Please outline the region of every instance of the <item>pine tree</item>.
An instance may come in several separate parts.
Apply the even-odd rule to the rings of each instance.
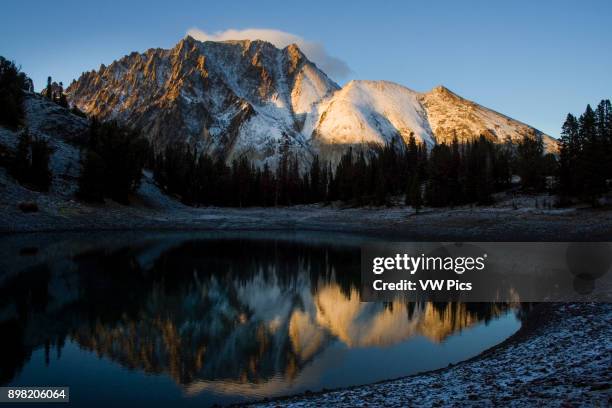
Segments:
[[[43,93],[46,98],[50,100],[53,100],[52,80],[52,76],[48,76],[47,81],[47,85]]]
[[[331,162],[328,162],[327,168],[328,180],[328,194],[327,194],[329,202],[333,201],[338,200],[338,188],[337,175],[333,171]]]
[[[59,94],[57,103],[61,106],[65,108],[68,108],[68,102],[65,93],[64,94],[63,83],[61,82],[59,82],[59,86],[58,91]]]
[[[32,139],[27,127],[20,133],[16,150],[11,167],[11,173],[14,178],[20,181],[27,181],[29,171],[31,164],[31,149]]]
[[[287,187],[288,197],[287,205],[294,205],[298,204],[302,202],[302,196],[303,188],[302,186],[299,168],[299,162],[297,156],[293,155],[290,157],[289,168],[289,172],[287,178]]]
[[[342,156],[337,166],[335,174],[335,179],[338,197],[337,198],[342,201],[348,201],[352,199],[353,187],[353,152],[351,147]]]
[[[261,193],[261,198],[260,205],[267,207],[268,206],[273,206],[275,202],[274,196],[276,188],[275,187],[276,182],[272,173],[267,163],[265,163],[263,170],[261,173],[259,188]]]
[[[606,181],[605,176],[607,164],[604,162],[605,158],[605,145],[599,134],[597,124],[597,116],[589,104],[579,120],[580,137],[583,144],[582,154],[579,163],[584,180],[584,197],[595,206],[598,202],[598,198],[606,191]]]
[[[214,165],[214,169],[213,200],[213,204],[219,206],[228,206],[231,199],[231,191],[229,190],[231,186],[231,175],[230,168],[226,164],[222,157],[216,157]]]
[[[461,149],[456,134],[453,138],[451,148],[451,157],[449,167],[449,178],[448,182],[449,186],[450,202],[451,206],[457,205],[463,202],[463,196],[460,182],[461,160]]]
[[[607,177],[612,180],[612,105],[609,99],[604,101],[606,116],[606,120],[605,118],[606,123],[607,137],[607,143],[608,147],[607,156],[606,162],[609,164],[608,169],[608,173]]]
[[[6,59],[0,55],[0,125],[6,126],[10,128],[16,128],[22,124],[24,117],[23,101],[24,99],[24,90],[28,88],[31,80],[25,76],[13,62]]]
[[[554,179],[559,172],[559,163],[555,154],[551,153],[546,153],[542,158],[542,173],[547,181],[545,186],[548,191],[551,192],[554,186]]]
[[[211,157],[205,154],[201,154],[197,162],[195,171],[194,172],[194,182],[196,183],[194,201],[201,205],[211,205],[213,202],[213,194],[212,194],[214,182],[214,163]]]
[[[577,118],[573,114],[568,114],[562,127],[559,158],[560,162],[559,171],[559,191],[562,204],[567,204],[570,196],[578,194],[582,185],[579,181],[582,175],[578,171],[578,163],[582,147],[580,144],[579,127]]]
[[[498,146],[494,146],[493,156],[494,160],[493,171],[494,187],[495,191],[502,191],[510,187],[512,174],[511,167],[511,150],[505,145],[500,145]]]
[[[415,212],[417,215],[422,206],[422,197],[421,184],[418,173],[415,173],[410,184],[409,195],[409,203],[415,210]]]
[[[78,186],[77,197],[83,200],[93,202],[102,202],[104,198],[105,176],[105,164],[102,158],[94,151],[88,149],[85,153],[85,158],[82,165],[81,174],[78,181]]]
[[[597,134],[602,150],[602,154],[605,165],[601,166],[606,178],[612,178],[612,106],[610,100],[602,100],[598,105],[596,111],[596,122]]]
[[[323,195],[324,197],[323,188],[322,171],[318,155],[315,155],[311,164],[309,175],[310,188],[309,189],[309,201],[314,203],[323,201]]]
[[[49,168],[51,151],[47,140],[37,137],[33,138],[26,127],[20,134],[17,148],[10,167],[10,173],[19,182],[35,190],[44,192],[48,191],[52,180],[52,174]]]
[[[250,163],[246,157],[242,157],[239,159],[234,161],[232,165],[232,190],[234,197],[232,204],[237,207],[250,206],[249,198],[251,194],[250,190],[255,177],[252,176]]]
[[[353,167],[352,175],[351,182],[352,180],[351,196],[357,205],[362,205],[371,202],[367,189],[367,165],[363,151],[359,151],[355,160]]]
[[[486,205],[494,203],[492,195],[494,191],[493,162],[493,145],[482,134],[475,144],[474,150],[475,162],[479,163],[475,173],[476,175],[476,202],[480,205]]]
[[[333,176],[330,172],[330,167],[328,164],[322,163],[321,178],[321,188],[320,192],[321,196],[321,200],[325,202],[330,202],[329,195],[330,178]]]
[[[542,167],[542,159],[544,151],[543,142],[540,135],[534,134],[532,135],[525,135],[521,141],[519,141],[517,148],[517,171],[521,179],[522,189],[530,191],[542,191],[545,185],[545,181]]]
[[[47,192],[51,186],[52,174],[49,167],[51,150],[50,149],[47,140],[37,137],[32,141],[31,150],[31,156],[30,181],[35,188],[40,191]]]
[[[445,143],[434,146],[431,152],[429,160],[429,177],[427,182],[425,195],[427,204],[433,207],[441,207],[450,205],[451,201],[451,183],[453,159],[451,150]]]

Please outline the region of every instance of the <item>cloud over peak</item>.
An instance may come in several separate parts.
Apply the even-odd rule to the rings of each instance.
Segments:
[[[351,70],[345,62],[328,54],[323,45],[320,43],[309,41],[297,35],[274,29],[269,29],[253,28],[240,30],[232,29],[210,33],[204,31],[196,28],[192,28],[188,30],[187,34],[200,41],[252,40],[261,40],[269,42],[279,48],[283,48],[293,43],[297,44],[303,53],[321,69],[331,77],[341,79],[345,78],[350,74]]]

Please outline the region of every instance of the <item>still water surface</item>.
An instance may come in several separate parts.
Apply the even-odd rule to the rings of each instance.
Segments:
[[[513,309],[503,304],[360,303],[359,298],[359,240],[342,236],[240,233],[236,234],[165,234],[97,239],[63,237],[45,245],[23,248],[8,258],[12,270],[0,277],[0,384],[14,386],[70,385],[72,405],[105,407],[132,403],[153,406],[209,406],[367,383],[443,367],[475,355],[507,338],[521,326]]]

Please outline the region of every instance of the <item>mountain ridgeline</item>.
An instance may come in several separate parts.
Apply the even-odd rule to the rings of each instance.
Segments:
[[[337,163],[349,147],[359,150],[376,145],[407,145],[412,134],[419,143],[430,148],[443,142],[450,144],[455,137],[461,142],[471,141],[482,136],[495,143],[515,142],[529,135],[542,136],[546,151],[557,151],[557,142],[536,129],[467,100],[442,87],[436,87],[431,92],[420,93],[387,81],[352,81],[341,88],[305,56],[295,44],[281,49],[263,41],[200,42],[188,36],[171,49],[151,49],[143,53],[135,52],[97,70],[84,73],[66,89],[70,103],[84,112],[101,120],[115,120],[141,129],[157,151],[177,142],[186,143],[199,152],[230,162],[244,157],[257,164],[277,168],[283,154],[289,152],[298,157],[302,169],[307,169],[315,156]]]
[[[519,176],[521,191],[527,193],[556,192],[558,205],[572,205],[576,199],[597,206],[605,202],[612,183],[612,110],[609,100],[602,100],[594,111],[590,106],[579,118],[568,114],[560,142],[526,125],[467,100],[440,86],[422,94],[386,81],[351,81],[341,89],[292,45],[281,50],[263,41],[198,42],[188,36],[171,50],[153,49],[143,54],[133,53],[97,71],[85,73],[66,90],[49,76],[47,86],[40,94],[34,93],[32,83],[13,62],[0,57],[0,112],[0,164],[16,182],[30,189],[99,202],[108,198],[125,204],[140,187],[143,175],[167,193],[190,205],[242,206],[271,206],[339,202],[366,205],[394,204],[401,200],[418,210],[422,206],[442,207],[477,203],[485,206],[494,201],[494,193],[515,189],[513,174]]]

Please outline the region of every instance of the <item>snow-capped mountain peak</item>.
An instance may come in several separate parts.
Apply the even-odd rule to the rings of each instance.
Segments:
[[[283,151],[295,152],[306,165],[314,154],[320,154],[333,160],[349,146],[407,142],[411,134],[429,147],[455,136],[464,139],[484,135],[500,142],[538,131],[528,126],[462,98],[441,86],[425,93],[420,93],[388,81],[352,81],[341,88],[307,58],[295,43],[280,50],[270,43],[258,40],[210,41],[200,42],[187,35],[171,49],[150,49],[142,53],[134,52],[97,70],[84,73],[67,90],[70,101],[80,109],[101,119],[115,119],[141,128],[157,149],[178,141],[189,143],[201,150],[228,160],[244,155],[259,163],[269,162],[273,167]]]

